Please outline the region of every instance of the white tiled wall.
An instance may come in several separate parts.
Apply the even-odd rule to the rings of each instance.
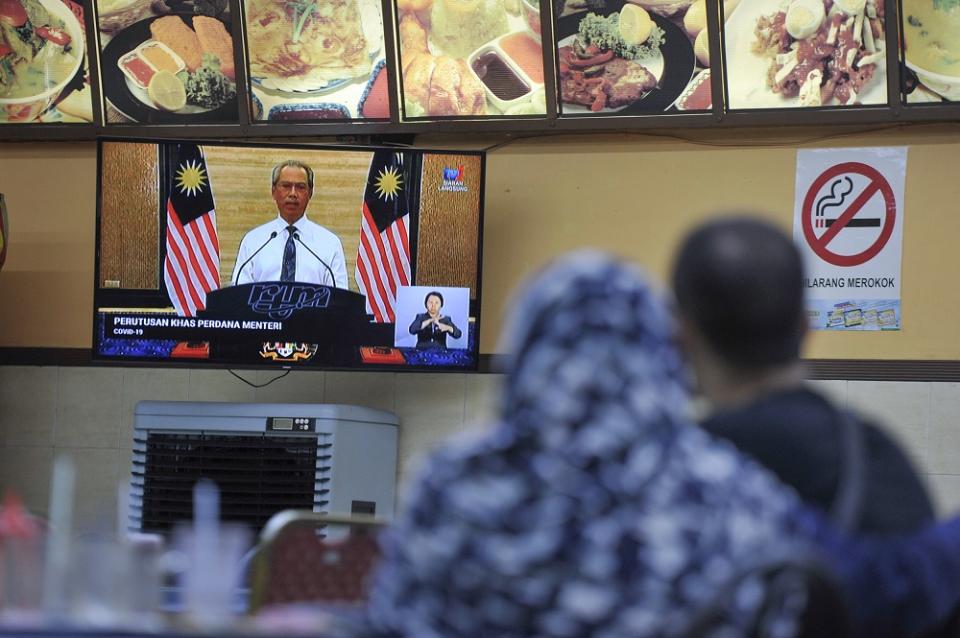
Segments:
[[[251,387],[225,370],[202,370],[133,368],[0,366],[0,488],[13,487],[20,493],[31,510],[44,514],[48,508],[50,475],[54,456],[67,453],[75,462],[79,485],[75,510],[78,525],[88,528],[114,518],[118,482],[127,480],[132,445],[133,409],[138,401],[149,400],[323,403],[353,404],[395,412],[400,418],[398,479],[403,482],[412,475],[417,459],[435,444],[450,435],[487,422],[493,413],[500,375],[446,374],[343,373],[295,371],[261,388]],[[238,374],[259,386],[282,374],[269,371],[243,371]]]
[[[865,415],[899,441],[925,478],[940,515],[960,511],[960,383],[851,381],[836,380],[811,382],[820,390],[838,402]]]
[[[388,410],[400,417],[398,478],[402,486],[414,473],[419,458],[439,441],[453,434],[488,425],[495,418],[502,376],[485,374],[433,374],[345,373],[296,371],[262,388],[253,388],[224,370],[165,370],[141,368],[75,368],[0,366],[0,487],[15,487],[32,510],[46,513],[52,462],[56,454],[70,454],[76,463],[80,485],[76,507],[78,523],[92,525],[95,520],[113,520],[117,482],[126,480],[130,459],[133,407],[140,400],[172,400],[343,403]],[[845,381],[811,382],[838,403],[869,415],[899,440],[925,475],[941,513],[960,511],[960,384]],[[261,385],[277,375],[268,371],[247,371],[239,373],[252,382]]]

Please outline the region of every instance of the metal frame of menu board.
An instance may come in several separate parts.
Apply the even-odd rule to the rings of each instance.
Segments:
[[[719,0],[707,1],[707,29],[721,37],[710,37],[711,93],[724,99],[714,99],[711,112],[588,117],[559,117],[556,87],[556,49],[552,0],[540,0],[541,15],[551,17],[541,20],[545,85],[547,113],[545,117],[450,119],[401,121],[398,67],[397,22],[394,0],[382,0],[384,28],[387,80],[390,87],[390,121],[337,120],[292,122],[252,121],[248,99],[239,99],[239,122],[235,124],[205,125],[104,124],[103,99],[100,82],[99,51],[94,0],[83,0],[95,124],[0,124],[0,140],[88,140],[119,137],[234,139],[343,137],[372,136],[382,139],[426,133],[523,133],[590,132],[676,128],[716,128],[932,122],[960,121],[960,102],[905,104],[901,84],[902,30],[900,0],[884,0],[887,39],[901,44],[886,46],[887,103],[873,106],[757,109],[732,110],[725,108],[728,96],[725,69],[721,7]],[[245,43],[234,47],[237,86],[249,91],[244,15],[240,0],[230,0],[233,41]]]

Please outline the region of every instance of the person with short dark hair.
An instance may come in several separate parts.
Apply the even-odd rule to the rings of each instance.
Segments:
[[[239,284],[267,281],[282,281],[320,284],[344,289],[348,288],[345,258],[341,240],[330,230],[308,219],[306,212],[314,191],[314,172],[310,166],[298,160],[290,159],[277,164],[271,172],[271,195],[277,206],[277,217],[247,232],[239,246],[232,283]]]
[[[735,216],[718,218],[695,229],[683,241],[676,257],[672,278],[680,324],[680,336],[703,394],[712,404],[714,412],[701,424],[709,433],[729,441],[773,471],[781,480],[795,488],[804,500],[838,514],[840,495],[849,493],[850,480],[862,486],[845,507],[844,522],[857,531],[884,534],[914,531],[934,518],[933,506],[917,473],[896,443],[877,427],[832,405],[826,398],[804,385],[804,372],[799,353],[808,327],[803,298],[803,268],[800,254],[788,236],[774,226],[752,217]],[[863,461],[859,478],[849,474],[851,446],[858,446]]]
[[[410,334],[417,336],[417,348],[447,348],[446,340],[448,333],[454,339],[459,339],[462,335],[462,331],[455,325],[450,317],[441,313],[444,301],[442,294],[438,291],[431,291],[424,297],[424,305],[427,312],[417,314],[409,328]]]

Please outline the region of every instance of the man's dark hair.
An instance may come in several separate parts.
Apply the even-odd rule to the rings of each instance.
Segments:
[[[736,216],[722,218],[699,227],[686,237],[678,252],[673,270],[672,283],[681,315],[694,324],[712,348],[730,364],[738,368],[765,368],[798,360],[806,319],[803,304],[803,269],[800,255],[792,241],[778,228],[754,218]]]
[[[437,291],[431,291],[425,296],[424,301],[424,305],[426,308],[429,298],[432,296],[436,296],[439,300],[442,308],[444,304],[444,299],[441,293]]]

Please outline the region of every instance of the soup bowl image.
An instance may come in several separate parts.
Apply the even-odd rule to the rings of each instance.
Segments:
[[[54,31],[48,38],[48,42],[29,65],[18,64],[14,68],[12,97],[0,97],[0,122],[11,123],[20,123],[34,120],[50,109],[65,88],[76,75],[82,65],[85,48],[83,31],[77,18],[61,0],[22,0],[26,2],[37,2],[53,17],[61,21],[70,43],[70,53],[62,55],[60,46],[53,45],[59,34]]]
[[[928,88],[945,98],[953,101],[960,100],[960,8],[952,3],[946,3],[935,0],[903,0],[905,65],[917,74],[919,81]]]
[[[960,76],[954,76],[935,73],[922,68],[912,63],[907,59],[905,65],[916,73],[919,81],[925,86],[942,97],[950,101],[960,101]]]

